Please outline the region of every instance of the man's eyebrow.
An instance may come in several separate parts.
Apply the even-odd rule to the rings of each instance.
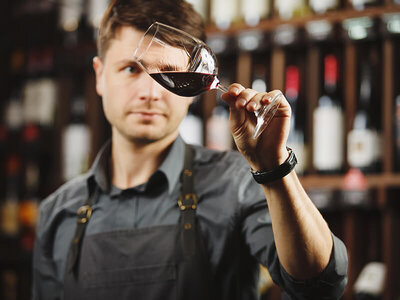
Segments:
[[[120,65],[133,65],[138,66],[138,62],[133,59],[125,59],[118,61],[117,64]]]
[[[182,67],[168,63],[165,63],[161,61],[159,62],[147,63],[146,61],[142,61],[143,66],[150,65],[154,66],[151,68],[157,70],[166,72],[171,71],[177,71],[182,70]]]
[[[178,67],[178,66],[170,64],[164,64],[162,65],[158,66],[159,70],[164,71],[177,71],[181,69],[181,68]]]

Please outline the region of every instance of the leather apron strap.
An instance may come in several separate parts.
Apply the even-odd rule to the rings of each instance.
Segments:
[[[79,262],[80,251],[87,223],[88,223],[92,214],[92,206],[97,196],[97,189],[89,190],[89,194],[87,199],[85,205],[81,206],[77,211],[77,225],[74,236],[71,242],[67,258],[66,272],[70,272],[76,274],[78,268]]]
[[[181,238],[184,257],[189,257],[194,255],[196,250],[196,219],[197,197],[194,190],[194,180],[192,164],[193,162],[194,152],[193,148],[188,145],[185,145],[185,149],[184,166],[182,174],[182,190],[181,195],[178,200],[178,204],[181,212],[181,219],[180,223],[182,227],[181,230],[182,238]]]

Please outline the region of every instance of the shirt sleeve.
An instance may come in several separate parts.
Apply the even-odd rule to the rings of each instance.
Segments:
[[[256,258],[258,262],[267,267],[274,282],[282,288],[287,294],[295,299],[305,299],[309,300],[316,299],[338,299],[343,295],[347,282],[347,266],[348,264],[346,248],[341,240],[332,234],[333,240],[333,248],[329,263],[323,272],[316,277],[312,279],[304,281],[294,279],[287,273],[281,264],[278,257],[273,236],[271,219],[268,210],[267,203],[261,189],[249,175],[246,179],[242,179],[242,191],[239,196],[242,209],[242,233],[244,240],[248,247],[251,255]]]

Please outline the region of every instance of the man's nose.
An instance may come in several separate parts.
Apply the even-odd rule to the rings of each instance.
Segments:
[[[141,100],[146,100],[157,101],[161,99],[162,93],[164,88],[153,79],[147,74],[143,74],[143,77],[139,84],[137,88],[139,89],[139,96]]]

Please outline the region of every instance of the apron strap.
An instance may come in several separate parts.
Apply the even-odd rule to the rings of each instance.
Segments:
[[[77,211],[77,225],[74,236],[71,243],[67,258],[67,262],[66,271],[71,272],[77,274],[77,269],[79,258],[81,246],[87,224],[92,214],[92,207],[94,200],[97,195],[97,188],[89,190],[89,194],[87,199],[85,205],[81,206]]]
[[[180,223],[182,227],[181,229],[183,248],[184,257],[188,257],[194,255],[196,248],[196,219],[197,197],[194,190],[194,185],[193,166],[194,150],[190,145],[185,144],[185,149],[184,166],[182,174],[182,191],[180,196],[178,200],[178,204],[181,212],[181,221]]]

